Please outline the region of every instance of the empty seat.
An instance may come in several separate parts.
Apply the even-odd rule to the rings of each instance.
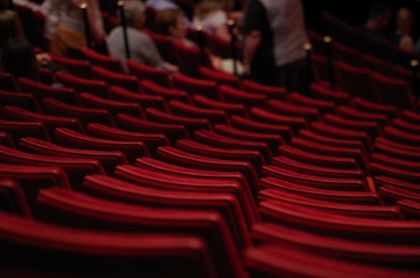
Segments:
[[[44,213],[40,216],[43,220],[73,227],[98,228],[102,230],[123,231],[142,231],[159,232],[163,230],[169,233],[194,236],[198,237],[205,241],[211,251],[212,257],[216,260],[217,270],[220,276],[231,277],[241,275],[242,269],[239,260],[239,256],[233,240],[232,235],[223,219],[218,213],[201,211],[192,211],[177,209],[153,208],[149,206],[132,205],[102,200],[66,190],[42,190],[37,200],[44,206]]]
[[[389,138],[390,139],[401,143],[410,145],[415,146],[419,146],[420,142],[420,135],[414,134],[412,133],[414,132],[407,132],[396,128],[392,126],[387,126],[384,130],[384,134],[385,138]]]
[[[62,66],[68,71],[72,74],[79,77],[87,78],[91,78],[92,76],[91,69],[91,65],[88,61],[78,60],[70,58],[63,56],[55,55],[51,55],[53,61],[58,64]]]
[[[224,111],[220,110],[206,108],[202,108],[191,105],[177,100],[173,100],[169,102],[169,108],[171,112],[177,115],[182,116],[191,117],[204,118],[208,120],[213,124],[220,123],[225,123],[229,121]]]
[[[382,132],[377,122],[364,120],[357,120],[344,118],[333,114],[327,114],[321,119],[325,122],[332,125],[337,127],[342,128],[353,130],[357,130],[364,131],[368,133],[372,139],[381,134]]]
[[[117,86],[113,86],[110,90],[110,94],[111,98],[117,101],[126,102],[133,102],[138,104],[144,108],[151,107],[159,109],[164,111],[168,111],[167,103],[165,99],[161,96],[146,95],[146,94],[136,92],[132,92],[125,89]]]
[[[82,277],[88,275],[92,277],[107,275],[122,277],[145,276],[161,277],[176,274],[180,277],[212,277],[217,274],[215,263],[205,242],[198,237],[182,235],[167,235],[160,233],[128,233],[102,232],[89,230],[71,229],[30,220],[4,213],[0,213],[1,220],[0,224],[1,236],[0,240],[2,261],[0,266],[5,269],[4,273],[16,276],[33,276],[39,275],[47,277],[54,273],[54,275],[70,275],[76,277]],[[54,263],[50,263],[51,256],[58,260]],[[88,260],[89,267],[85,268]]]
[[[308,174],[320,177],[346,178],[359,179],[364,178],[364,174],[361,170],[353,169],[339,169],[330,167],[322,166],[317,165],[312,163],[302,162],[296,159],[293,159],[286,156],[278,156],[273,158],[272,162],[272,166],[277,166],[281,168],[291,170],[299,173]]]
[[[245,80],[241,82],[241,89],[245,90],[245,91],[264,95],[269,98],[275,98],[284,99],[286,96],[286,92],[285,88],[279,87],[269,86],[257,83],[257,82],[250,80]]]
[[[187,177],[182,177],[162,172],[158,172],[139,168],[126,165],[128,166],[119,167],[116,171],[116,176],[125,180],[133,184],[155,189],[174,191],[179,193],[183,192],[186,195],[191,192],[212,193],[223,194],[225,198],[219,198],[218,202],[220,206],[215,210],[213,206],[212,210],[220,213],[224,218],[234,237],[235,244],[238,250],[242,250],[251,244],[248,230],[246,226],[244,208],[248,204],[240,204],[235,191],[241,190],[236,183],[229,181],[221,181]]]
[[[288,227],[284,225],[280,225],[269,223],[262,223],[254,226],[253,233],[253,237],[257,242],[275,244],[289,244],[294,248],[302,248],[307,253],[311,253],[334,258],[340,258],[352,261],[356,261],[371,265],[383,265],[408,268],[415,267],[415,262],[418,258],[418,247],[405,245],[391,245],[353,240],[341,239],[334,237],[320,235],[310,232]]]
[[[308,120],[309,121],[311,121],[319,119],[319,111],[315,108],[306,107],[302,107],[301,105],[292,104],[279,100],[270,100],[267,102],[267,106],[270,111],[276,114],[287,115],[297,117],[302,117]]]
[[[178,139],[189,137],[189,135],[186,129],[183,125],[177,124],[168,124],[151,121],[146,120],[126,114],[118,114],[116,118],[117,124],[118,127],[126,130],[138,132],[151,133],[161,133],[166,135],[171,141],[173,143]]]
[[[333,138],[327,135],[323,135],[315,132],[309,129],[301,129],[298,134],[299,138],[302,138],[313,141],[314,143],[323,144],[327,146],[344,147],[355,148],[360,150],[364,153],[370,153],[364,144],[359,140],[349,139],[337,138]]]
[[[357,109],[368,113],[381,114],[385,114],[390,118],[392,118],[398,115],[398,110],[392,105],[386,105],[373,102],[364,99],[359,97],[356,97],[351,100],[352,105]]]
[[[351,97],[360,97],[366,99],[370,101],[378,101],[380,100],[374,87],[373,82],[371,76],[371,72],[369,69],[360,67],[355,67],[339,61],[335,63],[340,83],[340,84]]]
[[[288,126],[296,132],[300,129],[306,127],[308,127],[308,123],[304,117],[289,116],[281,115],[271,112],[267,110],[255,107],[250,109],[250,115],[252,119],[258,120],[262,122],[276,124],[284,125]]]
[[[216,88],[217,84],[213,81],[204,80],[196,78],[191,77],[180,73],[172,74],[172,82],[175,88],[180,89],[178,90],[184,91],[191,95],[203,95],[213,99],[217,99],[217,95]]]
[[[120,61],[119,60],[109,56],[101,54],[91,49],[87,48],[83,48],[82,50],[81,48],[81,53],[84,57],[87,60],[93,65],[99,66],[115,72],[122,73],[124,72],[123,68]]]
[[[271,161],[272,154],[269,148],[267,143],[245,140],[237,139],[227,136],[221,135],[212,131],[201,129],[202,130],[195,131],[193,136],[197,141],[202,142],[206,144],[218,147],[230,149],[243,149],[256,150],[262,153],[268,162]]]
[[[343,169],[347,169],[360,170],[359,165],[357,161],[353,158],[332,156],[323,154],[317,154],[312,152],[308,152],[301,149],[290,146],[279,146],[278,151],[279,155],[285,156],[302,162],[311,164],[333,168]]]
[[[220,148],[204,144],[188,139],[182,139],[177,141],[176,146],[181,149],[189,152],[204,156],[232,160],[247,161],[253,164],[254,167],[258,172],[266,162],[264,156],[259,152],[254,150],[240,149],[234,149]]]
[[[0,145],[3,145],[11,148],[15,148],[15,146],[12,138],[7,132],[1,131],[0,132]]]
[[[253,107],[255,106],[260,107],[264,107],[266,103],[266,96],[264,95],[253,93],[248,92],[228,86],[224,85],[223,85],[219,87],[217,91],[220,99],[231,103],[237,103],[242,104],[248,107]]]
[[[333,190],[362,191],[367,189],[365,183],[359,179],[322,177],[293,171],[278,167],[273,165],[264,166],[262,170],[262,176],[267,177],[275,177],[279,179],[293,183],[295,182],[299,184],[305,185],[311,187],[323,189]]]
[[[303,95],[297,92],[294,92],[289,95],[288,96],[288,100],[292,102],[293,104],[302,105],[302,106],[315,108],[322,113],[332,112],[335,110],[335,106],[334,102],[330,101],[323,100],[315,98],[311,98]]]
[[[310,88],[312,93],[316,98],[324,100],[331,101],[337,104],[341,104],[343,105],[348,103],[350,99],[350,97],[346,92],[340,91],[333,91],[318,83],[314,83],[310,85]]]
[[[380,197],[377,193],[369,192],[352,191],[338,190],[333,190],[321,189],[303,185],[299,184],[295,182],[290,182],[286,181],[273,177],[261,178],[261,188],[269,188],[277,190],[284,191],[307,197],[316,199],[326,201],[341,203],[355,204],[364,205],[383,205],[382,199]]]
[[[100,108],[105,109],[114,116],[119,113],[125,113],[130,114],[135,116],[139,116],[143,117],[144,113],[143,109],[139,104],[131,102],[125,101],[119,101],[107,99],[88,93],[80,93],[81,102],[84,106],[94,108]]]
[[[333,156],[346,158],[354,158],[358,163],[360,168],[369,173],[368,166],[369,156],[362,150],[354,148],[346,147],[342,147],[330,146],[311,141],[306,139],[300,138],[294,138],[290,141],[290,145],[293,147],[304,150],[308,152],[316,153],[320,155],[324,155],[322,154]]]
[[[109,70],[101,67],[95,66],[92,67],[93,77],[96,79],[105,81],[114,86],[119,86],[132,91],[139,91],[139,86],[137,77],[130,75]]]
[[[142,168],[171,174],[183,177],[197,178],[220,181],[220,180],[227,181],[231,181],[240,184],[240,188],[235,189],[236,195],[243,207],[246,218],[245,219],[249,226],[252,226],[252,224],[259,221],[259,217],[256,211],[256,204],[251,193],[250,187],[244,175],[239,172],[235,171],[230,172],[206,170],[184,167],[162,161],[148,157],[144,157],[136,160],[136,166]]]
[[[0,179],[0,211],[9,213],[17,215],[28,218],[32,218],[32,213],[30,209],[23,191],[18,182],[9,179]]]
[[[334,258],[327,258],[305,251],[300,250],[296,248],[292,248],[283,246],[263,245],[258,247],[253,247],[246,252],[244,263],[247,270],[251,277],[258,277],[262,278],[275,277],[282,277],[290,275],[292,277],[302,276],[337,277],[404,277],[416,277],[419,272],[401,270],[397,268],[389,268],[381,266],[373,266],[364,264],[345,261]]]
[[[392,121],[391,125],[401,130],[406,132],[411,133],[418,135],[420,135],[420,125],[408,122],[407,120],[397,118]]]
[[[236,114],[244,116],[247,116],[248,114],[246,107],[242,104],[226,103],[228,102],[214,100],[202,95],[194,95],[193,97],[193,101],[197,106],[205,108],[221,110],[224,111],[229,114]]]
[[[144,133],[129,131],[124,130],[107,126],[100,124],[89,124],[87,128],[87,133],[90,135],[106,139],[125,141],[137,141],[144,142],[148,149],[154,152],[158,146],[170,145],[170,141],[168,139],[164,134],[154,133]]]
[[[404,215],[407,219],[415,219],[419,220],[420,218],[420,203],[415,201],[409,200],[401,200],[397,202],[397,204],[400,208]]]
[[[127,159],[124,154],[118,151],[106,151],[88,150],[72,148],[68,148],[64,147],[37,139],[33,138],[24,138],[20,141],[19,145],[22,149],[28,152],[39,154],[55,156],[64,157],[70,157],[92,159],[97,160],[101,163],[107,174],[112,175],[117,165],[128,164]]]
[[[330,136],[337,139],[341,139],[358,140],[362,142],[368,151],[372,151],[372,140],[366,132],[362,131],[353,130],[349,130],[345,128],[339,128],[323,122],[313,122],[310,126],[313,131],[322,135],[326,136]]]
[[[278,201],[273,202],[261,202],[259,210],[263,220],[302,228],[319,233],[345,238],[367,240],[374,242],[384,242],[388,244],[398,244],[403,243],[417,245],[419,244],[420,222],[413,222],[395,220],[371,219],[337,215],[310,208]]]
[[[115,126],[115,123],[112,117],[107,110],[103,109],[91,108],[81,107],[68,104],[53,98],[44,98],[42,102],[44,112],[53,115],[76,118],[83,123],[85,127],[88,123],[93,122],[102,123],[111,126]]]
[[[143,142],[137,141],[126,141],[105,139],[89,136],[64,128],[57,128],[54,133],[54,140],[57,144],[66,146],[67,147],[71,147],[85,149],[103,150],[112,151],[120,151],[125,154],[130,163],[134,162],[136,158],[150,155],[149,151]]]
[[[400,188],[405,189],[407,189],[414,192],[420,193],[420,187],[416,184],[405,181],[392,177],[383,175],[379,175],[374,177],[374,181],[377,186],[390,185]]]
[[[15,92],[19,91],[19,87],[14,77],[10,74],[6,72],[0,72],[0,90],[9,91],[15,91]]]
[[[24,92],[33,94],[36,99],[40,100],[45,97],[51,97],[62,101],[68,103],[75,104],[79,104],[80,102],[78,94],[76,93],[74,89],[66,88],[62,88],[52,87],[30,79],[22,77],[18,79],[18,81],[21,91]]]
[[[38,102],[34,97],[34,96],[28,93],[22,93],[6,91],[0,91],[0,107],[3,106],[12,105],[24,108],[25,109],[36,112],[40,112],[40,108]]]
[[[160,84],[161,86],[170,87],[171,83],[169,79],[169,76],[167,72],[159,68],[139,63],[133,60],[128,60],[127,63],[128,70],[130,74],[135,76],[140,80],[150,80],[157,84]]]
[[[24,137],[35,137],[46,141],[50,141],[50,137],[47,130],[43,124],[39,122],[28,122],[16,121],[0,120],[0,131],[6,132],[10,135],[13,140],[13,144],[17,145],[20,139]]]
[[[33,112],[14,106],[7,106],[2,109],[1,114],[3,118],[20,120],[29,121],[40,122],[44,124],[47,128],[51,135],[55,128],[60,127],[66,127],[82,133],[84,132],[84,128],[80,122],[77,118],[57,116],[49,115],[38,113]]]
[[[275,134],[280,134],[287,143],[293,135],[293,131],[287,125],[271,124],[258,121],[239,116],[233,115],[230,119],[231,125],[236,128],[245,130],[253,132],[259,132]]]
[[[80,92],[88,92],[99,96],[106,97],[108,96],[108,92],[109,88],[105,81],[97,80],[93,80],[88,78],[78,77],[60,70],[59,72],[56,72],[54,76],[56,80],[62,84],[67,87],[72,88]]]
[[[184,91],[177,89],[164,87],[153,82],[149,80],[145,80],[140,82],[142,91],[147,94],[151,95],[155,95],[163,97],[168,100],[173,99],[175,99],[183,101],[189,103],[191,103],[191,98],[189,94],[188,94]]]
[[[171,124],[182,125],[186,127],[189,132],[203,128],[206,129],[211,129],[211,126],[208,120],[204,118],[192,117],[179,116],[171,114],[152,108],[146,108],[146,115],[147,119],[153,121],[162,123]]]
[[[380,113],[365,112],[360,110],[356,109],[346,106],[342,106],[338,107],[337,112],[340,116],[351,119],[360,120],[374,121],[376,122],[381,126],[382,126],[386,125],[389,121],[389,120],[386,114]]]
[[[208,67],[200,67],[199,69],[201,78],[211,81],[215,82],[219,85],[227,85],[233,87],[238,87],[239,85],[239,81],[237,77],[229,73],[223,71],[212,69]]]
[[[395,204],[397,201],[402,200],[409,200],[417,202],[420,202],[420,194],[409,190],[389,185],[384,185],[379,188],[378,192],[385,202],[387,202],[391,204]]]
[[[172,147],[168,147],[159,147],[157,153],[157,157],[166,161],[184,166],[189,167],[200,169],[203,167],[210,170],[225,171],[238,171],[242,173],[246,176],[251,189],[255,197],[258,190],[258,181],[257,174],[254,168],[250,163],[246,162],[211,158],[204,156],[193,154]]]
[[[214,126],[216,132],[225,136],[230,137],[241,140],[251,141],[258,142],[262,142],[266,143],[269,147],[272,153],[277,153],[277,149],[279,145],[285,144],[285,142],[281,135],[277,134],[264,133],[247,131],[226,125],[219,124]]]
[[[272,189],[267,189],[260,191],[259,200],[260,202],[269,201],[279,201],[283,202],[321,210],[329,213],[343,215],[365,218],[378,219],[387,219],[402,220],[404,217],[398,206],[368,205],[343,204],[339,203],[317,200],[313,198],[306,197],[293,193]]]
[[[389,78],[378,73],[374,73],[372,76],[373,83],[377,93],[381,102],[387,105],[392,105],[400,109],[408,109],[415,110],[415,99],[409,85],[406,81],[392,78]]]
[[[21,165],[46,166],[59,166],[66,172],[72,185],[77,188],[81,183],[85,174],[106,174],[100,163],[96,160],[84,158],[73,158],[61,156],[56,156],[32,154],[1,146],[0,147],[0,161],[3,163],[7,163]]]

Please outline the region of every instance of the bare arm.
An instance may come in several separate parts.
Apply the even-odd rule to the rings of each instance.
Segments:
[[[261,40],[261,33],[258,31],[253,31],[251,32],[245,36],[244,43],[244,50],[243,56],[245,71],[246,74],[249,74],[251,69],[251,64],[257,49],[260,44]]]

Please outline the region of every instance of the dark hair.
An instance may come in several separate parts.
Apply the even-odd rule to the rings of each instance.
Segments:
[[[5,43],[10,39],[12,38],[19,37],[19,38],[23,37],[22,30],[22,29],[19,16],[15,11],[9,10],[2,10],[4,11],[0,11],[0,48],[2,48]]]
[[[16,77],[26,77],[37,80],[39,77],[39,71],[36,60],[36,56],[34,51],[32,47],[26,40],[18,38],[13,38],[6,42],[3,48],[2,54],[0,58],[0,69],[11,74]]]
[[[178,9],[167,9],[161,11],[157,13],[156,20],[157,29],[159,33],[166,35],[170,35],[169,29],[170,27],[174,27],[177,25],[178,19],[179,17],[184,15],[182,11]]]
[[[391,10],[390,6],[384,3],[385,2],[373,2],[369,9],[369,18],[377,18],[375,17],[386,15],[384,14],[390,13]]]

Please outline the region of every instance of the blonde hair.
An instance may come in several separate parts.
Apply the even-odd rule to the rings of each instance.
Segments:
[[[233,5],[233,0],[204,0],[197,5],[195,9],[194,14],[197,18],[202,19],[204,18],[211,13],[216,11],[221,10],[228,12],[229,12]]]
[[[124,8],[125,15],[126,17],[126,21],[128,26],[134,26],[137,21],[142,17],[140,16],[144,16],[145,9],[146,9],[144,4],[140,1],[137,1],[131,0],[129,1],[125,1]]]

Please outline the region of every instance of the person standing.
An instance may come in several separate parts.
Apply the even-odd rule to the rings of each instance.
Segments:
[[[283,86],[290,91],[295,91],[301,89],[303,84],[305,51],[303,47],[308,41],[304,21],[304,16],[302,4],[300,0],[250,0],[245,8],[243,25],[244,39],[244,60],[245,72],[251,76],[251,78],[260,83],[275,86]]]

